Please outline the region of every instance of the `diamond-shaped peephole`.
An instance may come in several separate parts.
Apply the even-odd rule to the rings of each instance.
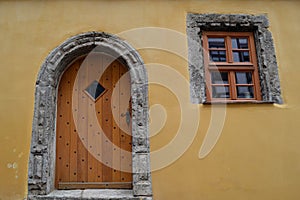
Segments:
[[[85,90],[85,91],[89,96],[91,98],[95,101],[107,90],[97,81],[95,79]]]

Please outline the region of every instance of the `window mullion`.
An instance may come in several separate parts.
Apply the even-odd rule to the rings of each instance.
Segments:
[[[236,86],[235,75],[235,71],[230,71],[229,73],[230,89],[231,95],[231,99],[235,100],[237,99]]]
[[[232,48],[231,40],[230,36],[226,36],[226,45],[227,57],[228,63],[233,63]]]

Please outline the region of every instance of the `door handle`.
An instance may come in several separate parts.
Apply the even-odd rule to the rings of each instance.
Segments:
[[[130,96],[129,103],[127,110],[125,114],[123,113],[122,112],[121,117],[125,117],[124,116],[126,117],[126,122],[128,126],[130,125],[131,115],[131,108],[132,110],[131,103],[131,98]]]
[[[130,118],[131,118],[129,110],[127,109],[126,113],[125,114],[123,113],[122,112],[121,117],[125,117],[126,122],[129,127],[130,122]]]

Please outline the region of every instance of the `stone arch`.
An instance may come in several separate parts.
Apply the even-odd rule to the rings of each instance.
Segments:
[[[132,150],[133,196],[138,198],[142,196],[152,196],[152,189],[150,167],[149,132],[148,127],[148,86],[147,73],[143,62],[136,50],[123,40],[113,35],[102,32],[87,32],[70,38],[53,50],[48,56],[42,65],[37,78],[35,92],[35,101],[29,164],[28,179],[28,195],[29,199],[37,199],[42,196],[47,195],[54,190],[55,168],[55,158],[56,130],[55,126],[56,120],[56,101],[57,89],[61,76],[70,63],[79,56],[90,53],[96,47],[100,47],[116,57],[121,58],[129,69],[131,80],[132,118]]]

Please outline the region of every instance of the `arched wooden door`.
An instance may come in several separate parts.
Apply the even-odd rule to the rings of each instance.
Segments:
[[[57,109],[56,142],[56,174],[55,187],[58,189],[75,189],[98,188],[132,188],[132,175],[131,171],[132,167],[131,144],[132,140],[131,133],[131,112],[130,89],[130,77],[126,67],[119,61],[103,53],[92,53],[87,56],[80,58],[73,62],[64,73],[61,79],[58,90]]]

